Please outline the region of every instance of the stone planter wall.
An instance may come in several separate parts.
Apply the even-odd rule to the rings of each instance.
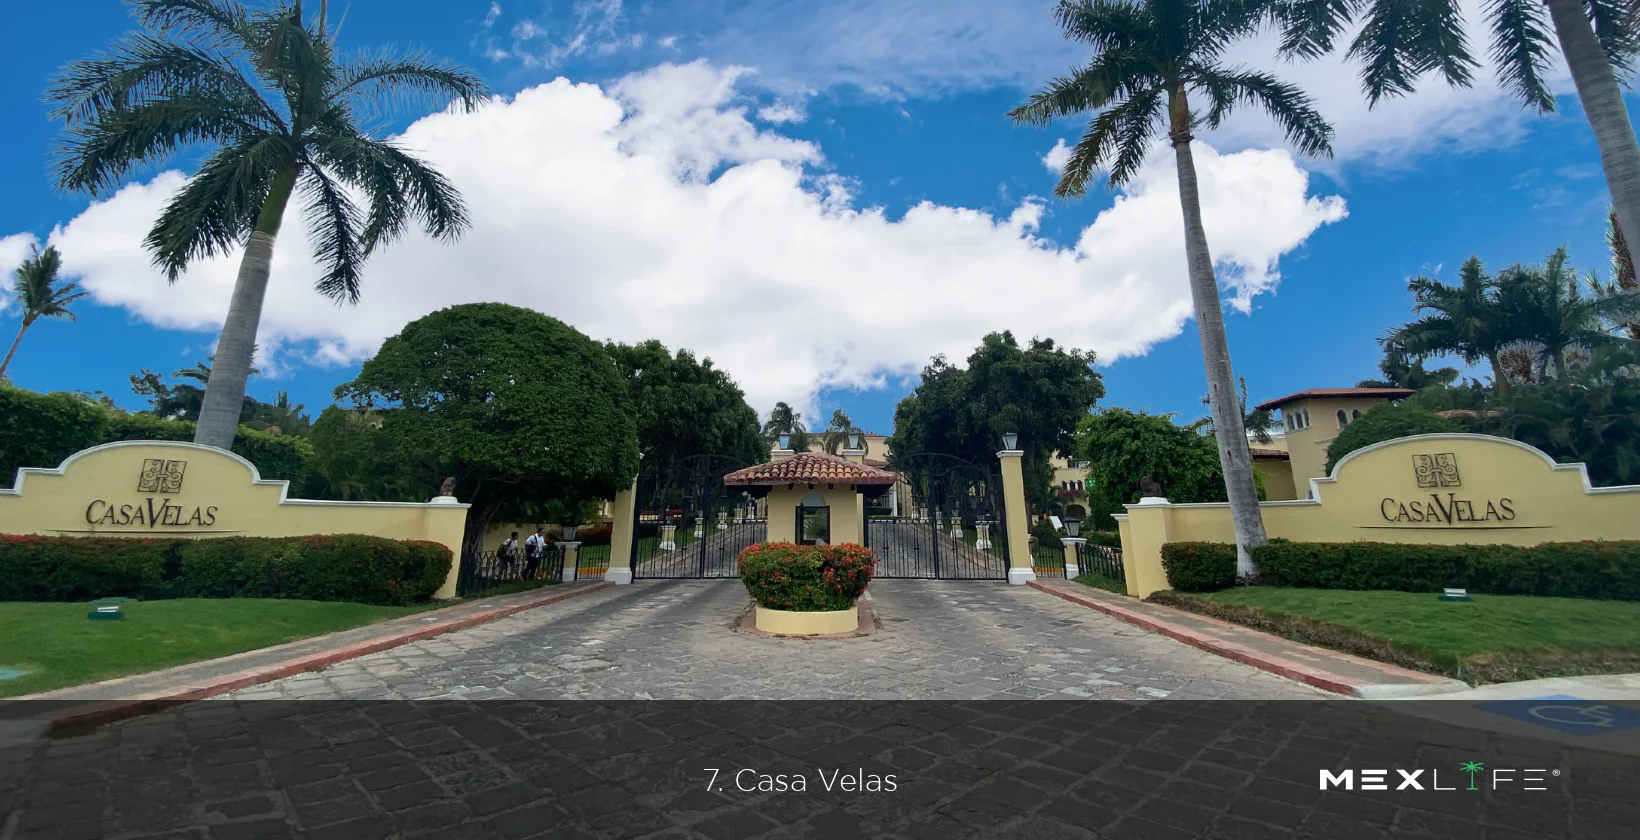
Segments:
[[[859,628],[858,607],[852,606],[845,610],[817,612],[776,610],[756,606],[756,628],[764,632],[782,635],[829,635],[855,632]]]

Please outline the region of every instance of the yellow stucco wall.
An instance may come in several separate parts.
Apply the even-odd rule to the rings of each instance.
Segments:
[[[782,485],[772,488],[765,500],[767,513],[766,540],[772,542],[790,542],[796,538],[796,509],[809,493],[818,493],[829,508],[831,544],[853,543],[864,546],[863,521],[859,515],[859,497],[852,485],[798,484],[790,489]]]
[[[1271,458],[1255,458],[1255,465],[1264,475],[1265,498],[1269,501],[1293,500],[1299,498],[1290,461]]]
[[[1284,421],[1288,412],[1307,410],[1311,424],[1308,428],[1284,432],[1298,499],[1303,498],[1309,493],[1308,479],[1324,477],[1327,448],[1340,431],[1335,413],[1342,409],[1347,416],[1358,410],[1364,414],[1371,408],[1386,403],[1385,399],[1354,398],[1350,399],[1309,399],[1295,401],[1282,407]]]
[[[1546,542],[1640,539],[1640,486],[1592,488],[1582,464],[1560,465],[1533,447],[1503,438],[1462,434],[1432,434],[1403,438],[1358,450],[1340,461],[1331,477],[1312,480],[1315,499],[1265,503],[1260,506],[1268,536],[1298,541],[1533,545]],[[1167,587],[1161,564],[1160,545],[1172,541],[1234,542],[1231,521],[1226,504],[1129,505],[1120,527],[1130,592],[1142,596]],[[1445,456],[1456,468],[1443,479],[1424,475],[1425,486],[1420,485],[1419,461]]]
[[[337,502],[286,498],[289,482],[262,480],[251,463],[230,452],[183,442],[125,441],[94,447],[72,455],[56,469],[24,468],[19,471],[12,489],[0,491],[0,533],[68,536],[169,537],[257,536],[276,537],[322,534],[361,534],[400,539],[430,540],[448,546],[456,558],[460,555],[467,505],[452,503]],[[178,481],[149,480],[144,470],[157,463],[161,474],[174,464]],[[450,575],[435,597],[454,597],[458,564],[453,562]]]

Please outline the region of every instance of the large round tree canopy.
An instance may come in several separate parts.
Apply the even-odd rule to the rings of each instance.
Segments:
[[[485,494],[497,483],[534,495],[547,492],[553,497],[609,498],[629,486],[639,466],[635,423],[627,384],[601,345],[561,321],[529,309],[496,303],[451,306],[408,324],[401,334],[387,339],[375,357],[364,363],[358,379],[337,389],[337,397],[385,409],[383,427],[401,451],[442,463],[466,494]]]

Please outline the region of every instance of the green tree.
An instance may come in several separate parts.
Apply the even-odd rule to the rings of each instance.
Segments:
[[[1033,339],[1023,348],[1010,332],[988,334],[961,368],[950,365],[943,357],[935,357],[924,369],[920,385],[896,406],[894,433],[889,440],[890,460],[902,470],[914,469],[914,456],[927,452],[959,456],[983,467],[993,463],[1004,432],[1018,433],[1028,504],[1033,512],[1049,509],[1053,501],[1051,454],[1069,452],[1077,424],[1105,394],[1101,375],[1092,369],[1097,357],[1092,352],[1058,347],[1052,339]]]
[[[1640,354],[1631,342],[1597,347],[1589,362],[1543,384],[1521,387],[1500,396],[1478,420],[1479,431],[1515,439],[1536,447],[1562,463],[1585,463],[1592,483],[1598,486],[1640,484]]]
[[[148,398],[151,413],[163,419],[198,422],[206,385],[211,375],[214,355],[189,367],[171,373],[172,377],[192,382],[169,383],[162,375],[146,368],[128,376],[134,394]],[[239,423],[244,424],[253,422],[265,405],[249,396],[244,396]],[[249,372],[250,377],[260,372],[253,367]]]
[[[409,457],[394,449],[392,438],[381,432],[384,412],[331,406],[323,410],[313,425],[309,438],[314,450],[304,495],[308,498],[354,501],[390,501],[423,502],[429,497],[429,490],[441,481],[436,464],[421,456]]]
[[[90,293],[79,291],[77,284],[59,282],[57,276],[61,269],[61,255],[53,245],[41,251],[36,246],[31,257],[14,271],[13,296],[22,308],[22,322],[17,334],[0,366],[0,378],[4,378],[25,332],[38,320],[65,318],[72,322],[77,319],[68,306]]]
[[[1640,147],[1622,97],[1622,85],[1632,73],[1640,44],[1640,23],[1631,0],[1491,0],[1484,10],[1493,35],[1490,52],[1504,88],[1541,113],[1554,112],[1557,103],[1548,83],[1555,41],[1570,70],[1582,107],[1593,130],[1616,214],[1624,231],[1640,230]],[[1341,32],[1354,20],[1363,24],[1346,53],[1362,63],[1362,82],[1369,103],[1375,105],[1385,97],[1411,92],[1424,72],[1436,69],[1451,85],[1468,87],[1477,63],[1465,38],[1459,0],[1407,2],[1400,0],[1280,0],[1277,11],[1284,28],[1283,50],[1289,54],[1314,57],[1332,50]],[[1630,259],[1636,261],[1635,243],[1630,243]]]
[[[760,431],[757,414],[746,401],[743,392],[727,373],[714,367],[710,358],[697,361],[691,351],[679,349],[674,357],[660,341],[652,340],[635,345],[606,344],[606,349],[627,382],[637,422],[639,444],[645,470],[658,469],[681,458],[701,454],[726,454],[750,464],[767,461],[768,449]]]
[[[1403,350],[1391,344],[1384,346],[1384,357],[1378,367],[1385,379],[1379,380],[1369,379],[1358,382],[1356,388],[1385,388],[1396,387],[1417,390],[1433,387],[1448,387],[1459,378],[1460,373],[1456,368],[1448,367],[1439,368],[1433,371],[1426,369],[1424,360],[1411,357]]]
[[[1560,247],[1542,265],[1512,266],[1498,277],[1499,304],[1514,333],[1533,355],[1536,369],[1565,377],[1569,358],[1585,359],[1598,347],[1625,340],[1614,335],[1621,325],[1640,316],[1640,292],[1620,291],[1608,294],[1581,294],[1579,276],[1569,262],[1565,247]]]
[[[1458,285],[1450,286],[1422,275],[1408,282],[1408,288],[1415,298],[1414,310],[1420,317],[1389,332],[1380,342],[1387,350],[1421,359],[1432,356],[1455,355],[1471,366],[1483,360],[1488,362],[1498,387],[1505,390],[1509,384],[1499,357],[1506,347],[1519,340],[1520,334],[1501,305],[1496,281],[1486,273],[1478,256],[1471,256],[1461,265]]]
[[[1329,476],[1337,463],[1350,453],[1376,443],[1419,434],[1466,431],[1463,426],[1426,409],[1406,404],[1382,404],[1373,407],[1340,431],[1328,448],[1325,471]]]
[[[1056,195],[1081,196],[1096,171],[1109,170],[1108,186],[1116,188],[1135,176],[1163,124],[1177,164],[1189,280],[1206,371],[1213,420],[1238,547],[1238,574],[1245,579],[1257,576],[1250,550],[1268,542],[1257,501],[1256,481],[1235,386],[1212,259],[1204,228],[1191,143],[1198,128],[1215,128],[1241,103],[1261,106],[1283,129],[1290,143],[1303,155],[1330,155],[1332,130],[1300,89],[1271,75],[1220,64],[1221,54],[1235,42],[1255,36],[1277,6],[1260,0],[1061,0],[1054,13],[1066,36],[1094,49],[1090,64],[1056,80],[1010,114],[1017,122],[1041,124],[1091,111],[1098,112],[1065,165]]]
[[[423,492],[430,495],[439,487],[432,479],[455,478],[455,494],[469,503],[466,538],[475,550],[494,515],[508,505],[554,499],[577,501],[608,498],[630,487],[639,465],[637,427],[628,386],[603,346],[560,321],[537,312],[502,303],[455,305],[413,321],[362,365],[358,378],[337,388],[336,397],[366,409],[384,408],[381,429],[394,456],[408,464],[424,461],[434,466]]]
[[[773,446],[781,433],[790,435],[788,444],[791,450],[799,452],[806,451],[810,448],[811,439],[802,422],[801,413],[794,411],[786,402],[777,402],[763,426],[763,433],[768,444]]]
[[[397,104],[458,102],[470,111],[488,95],[484,84],[459,66],[418,51],[402,55],[385,50],[340,58],[322,13],[313,22],[303,17],[301,0],[251,12],[236,0],[131,0],[142,30],[125,36],[101,55],[73,63],[54,78],[46,95],[66,129],[55,166],[61,189],[106,196],[134,169],[162,163],[185,150],[205,149],[198,172],[166,206],[144,243],[173,283],[198,258],[245,250],[200,414],[195,441],[225,449],[231,446],[241,410],[277,235],[290,197],[300,190],[316,255],[324,268],[316,289],[331,300],[357,302],[364,260],[377,248],[401,236],[417,220],[433,237],[453,242],[469,222],[457,191],[443,176],[391,141],[372,138],[369,127],[385,109]]]
[[[292,402],[287,391],[275,391],[275,400],[271,403],[257,403],[250,419],[243,424],[252,428],[277,434],[307,437],[311,434],[312,418],[305,412],[306,404],[296,404]]]
[[[850,418],[842,409],[838,408],[834,410],[830,423],[822,436],[822,447],[825,452],[835,455],[842,451],[847,445],[847,438],[850,433],[864,433],[861,429],[853,424]]]
[[[1152,415],[1113,406],[1086,416],[1077,427],[1074,445],[1075,456],[1088,462],[1090,499],[1101,499],[1093,505],[1104,526],[1109,513],[1120,512],[1120,505],[1137,502],[1141,496],[1140,480],[1148,476],[1158,483],[1169,500],[1178,503],[1225,502],[1226,490],[1214,437],[1206,430],[1207,419],[1186,425],[1176,423],[1172,414]]]

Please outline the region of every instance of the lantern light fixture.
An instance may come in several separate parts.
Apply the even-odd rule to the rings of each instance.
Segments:
[[[1016,451],[1018,440],[1018,433],[1010,431],[1002,434],[1002,440],[1005,451]]]

